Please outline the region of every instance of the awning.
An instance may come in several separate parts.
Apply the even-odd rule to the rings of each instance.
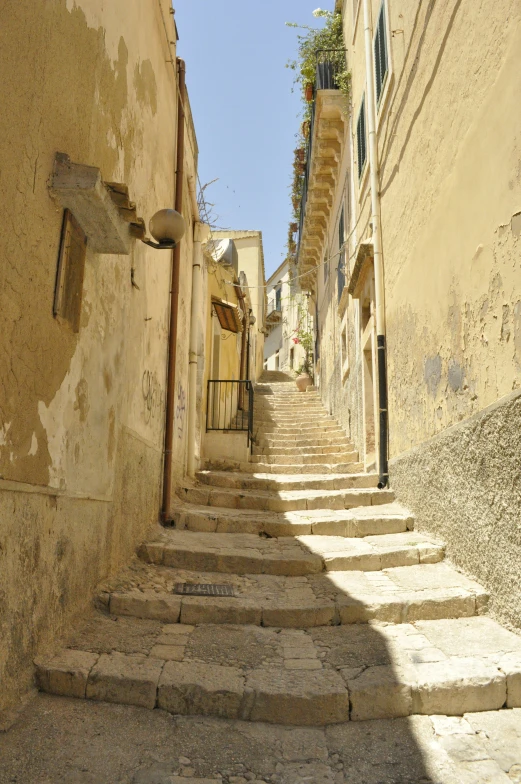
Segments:
[[[242,332],[243,328],[241,315],[237,306],[232,303],[230,303],[212,296],[212,305],[215,311],[222,329],[224,329],[235,333]]]

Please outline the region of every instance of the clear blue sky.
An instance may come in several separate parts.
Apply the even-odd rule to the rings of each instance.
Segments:
[[[287,61],[295,57],[298,31],[285,25],[286,21],[318,26],[320,21],[311,14],[316,7],[332,8],[333,0],[265,0],[260,3],[249,0],[174,0],[175,16],[179,34],[178,55],[186,61],[187,81],[200,152],[199,171],[201,183],[220,178],[206,192],[208,201],[214,202],[219,225],[235,229],[255,229],[263,232],[266,273],[267,278],[283,260],[288,226],[291,216],[290,185],[295,137],[299,127],[300,101],[297,92],[292,93],[293,71],[284,67]]]

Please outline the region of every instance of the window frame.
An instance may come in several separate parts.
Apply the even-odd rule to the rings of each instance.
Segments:
[[[382,11],[383,13],[385,22],[384,26],[385,40],[387,59],[387,70],[383,80],[380,95],[376,102],[376,132],[378,133],[381,119],[384,114],[386,105],[388,100],[394,75],[391,43],[392,39],[389,14],[389,5],[388,0],[381,0],[380,8],[377,17],[377,22],[373,37],[374,88],[376,100],[376,69],[375,46],[376,39],[378,32],[378,25]]]
[[[367,128],[366,94],[366,93],[364,89],[360,102],[360,105],[357,117],[356,130],[357,169],[359,189],[361,190],[365,174],[368,168],[368,151]],[[364,145],[364,160],[362,165],[360,165],[360,151],[361,147],[360,142],[360,121],[363,115]]]

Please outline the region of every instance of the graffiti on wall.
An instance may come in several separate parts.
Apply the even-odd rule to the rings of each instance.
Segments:
[[[184,426],[184,421],[186,409],[186,392],[179,381],[177,388],[177,392],[175,416],[176,427],[178,438],[182,437]]]
[[[163,391],[157,378],[157,374],[153,371],[145,370],[142,377],[142,392],[144,403],[144,419],[147,424],[156,417],[160,415],[163,408]]]

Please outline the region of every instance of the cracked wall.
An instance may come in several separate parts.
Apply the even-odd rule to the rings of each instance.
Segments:
[[[87,250],[80,330],[76,335],[53,319],[53,299],[63,210],[49,197],[48,184],[56,151],[66,152],[73,161],[98,167],[105,181],[124,182],[144,219],[173,202],[177,113],[175,74],[170,59],[176,56],[166,37],[175,40],[168,0],[116,0],[108,5],[100,0],[8,0],[4,3],[0,41],[3,59],[2,104],[11,108],[0,116],[0,187],[5,198],[0,232],[0,601],[0,679],[3,683],[0,710],[30,684],[33,656],[50,649],[76,613],[84,609],[98,582],[120,566],[158,515],[162,463],[171,254],[159,253],[136,241],[130,256],[99,255]],[[179,370],[177,382],[182,388],[187,375],[190,296],[191,221],[183,250],[179,331]],[[184,474],[185,435],[175,443],[174,481]],[[192,171],[198,154],[192,128],[186,154]],[[191,205],[187,196],[184,214],[190,215]]]

